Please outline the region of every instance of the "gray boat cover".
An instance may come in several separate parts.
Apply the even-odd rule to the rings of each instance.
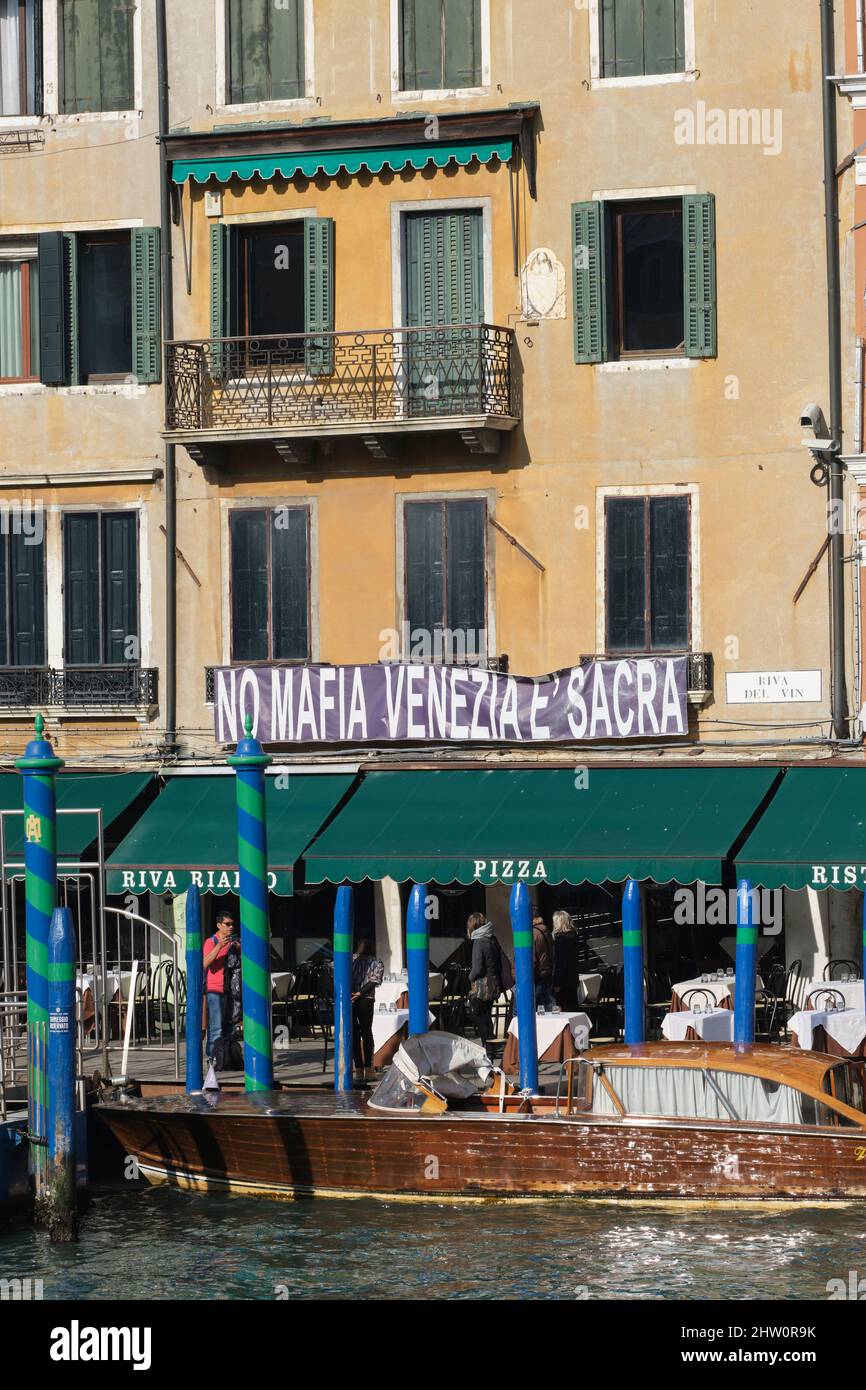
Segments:
[[[483,1047],[464,1038],[441,1032],[429,1032],[410,1037],[401,1044],[390,1067],[370,1097],[369,1104],[375,1108],[405,1110],[419,1109],[426,1097],[415,1085],[419,1080],[446,1100],[464,1101],[487,1088],[495,1068]]]

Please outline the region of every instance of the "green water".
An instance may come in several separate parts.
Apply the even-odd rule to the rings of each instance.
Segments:
[[[569,1202],[456,1206],[364,1200],[320,1200],[287,1204],[193,1195],[164,1188],[108,1191],[92,1199],[77,1246],[52,1249],[43,1233],[29,1228],[0,1232],[0,1278],[42,1279],[44,1299],[324,1299],[336,1297],[434,1299],[827,1299],[827,1280],[866,1274],[866,1209],[862,1207],[769,1209],[693,1209]]]

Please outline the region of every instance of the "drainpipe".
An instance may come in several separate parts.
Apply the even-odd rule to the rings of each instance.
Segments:
[[[165,748],[167,752],[177,752],[177,684],[176,661],[177,643],[176,548],[177,536],[176,451],[174,443],[165,443],[165,530],[166,534],[165,607]],[[166,9],[165,0],[156,0],[157,71],[159,98],[160,196],[161,231],[160,235],[163,342],[170,341],[174,336],[173,313],[173,284],[171,243],[172,231],[170,201],[169,162],[166,138],[169,128],[169,90]],[[164,389],[167,400],[167,381]]]
[[[820,0],[821,8],[825,215],[828,309],[828,358],[830,397],[830,435],[836,447],[826,454],[828,469],[828,515],[834,522],[830,540],[830,598],[831,714],[834,739],[841,740],[848,737],[848,708],[846,682],[844,576],[844,532],[835,519],[841,516],[844,493],[844,466],[841,459],[842,431],[841,291],[840,286],[839,217],[837,173],[837,138],[835,68],[834,0]]]
[[[866,54],[864,50],[864,39],[866,39],[866,3],[862,0],[857,0],[856,7],[857,72],[862,74],[864,70],[864,58]]]

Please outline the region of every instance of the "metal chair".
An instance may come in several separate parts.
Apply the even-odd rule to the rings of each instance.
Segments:
[[[661,1023],[665,1015],[670,1011],[672,1000],[672,987],[670,979],[662,974],[644,971],[646,1009],[649,1035],[656,1038],[661,1038]]]
[[[841,992],[828,987],[823,987],[812,991],[806,1000],[805,1005],[806,1010],[812,1010],[822,1012],[827,1010],[828,1006],[838,1009],[843,1009],[847,1006],[844,996]]]
[[[696,1001],[703,1007],[709,1007],[713,1008],[717,1007],[717,1002],[713,993],[705,988],[696,987],[689,990],[685,991],[681,998],[685,1010],[690,1012],[693,1008]]]
[[[315,987],[314,968],[309,961],[298,966],[285,1000],[286,1010],[286,1019],[289,1030],[289,1042],[295,1035],[300,1041],[302,1024],[311,1031],[314,1025]]]
[[[622,967],[610,966],[603,971],[596,1004],[584,1004],[584,1009],[591,1021],[594,1044],[619,1041],[623,1034],[624,1026],[624,992]]]
[[[757,990],[755,1004],[755,1039],[769,1042],[778,1041],[777,1015],[779,1008],[779,1000],[776,995],[766,990]]]
[[[770,972],[764,992],[765,995],[771,995],[775,998],[774,1025],[779,1037],[787,1041],[789,1037],[788,1022],[791,1016],[800,1009],[795,997],[799,984],[802,968],[801,960],[795,959],[787,968],[778,962]]]
[[[847,974],[859,977],[860,973],[860,968],[854,961],[846,959],[831,959],[824,968],[823,975],[823,980],[831,982],[837,978],[836,972],[838,971],[840,975]]]

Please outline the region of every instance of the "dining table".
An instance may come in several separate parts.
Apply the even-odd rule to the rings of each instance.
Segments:
[[[685,1000],[685,995],[693,989],[704,990],[711,996],[717,1007],[729,1010],[733,1008],[736,988],[736,976],[725,976],[723,977],[711,976],[707,979],[696,978],[680,982],[672,986],[672,992],[670,1012],[686,1011],[690,1006]],[[763,990],[764,983],[760,976],[756,976],[756,990]]]
[[[682,1009],[668,1012],[662,1021],[661,1028],[663,1037],[669,1042],[696,1041],[724,1041],[729,1042],[733,1040],[734,1014],[730,1007],[717,1007],[705,1012],[698,1012]]]
[[[544,1013],[536,1013],[536,1048],[539,1062],[562,1062],[577,1055],[588,1047],[592,1024],[588,1015],[579,1011],[548,1011]],[[509,1023],[501,1068],[506,1074],[515,1074],[519,1069],[519,1022],[516,1014]]]
[[[788,1020],[788,1028],[792,1045],[807,1050],[826,1053],[831,1056],[857,1058],[866,1057],[866,1011],[861,1008],[847,1008],[843,1010],[801,1010]]]
[[[373,1063],[374,1068],[382,1068],[388,1066],[402,1043],[408,1035],[409,1008],[390,1008],[377,1006],[374,1010],[372,1021],[373,1044],[374,1048]],[[432,1025],[435,1021],[432,1014],[428,1014],[428,1024]]]
[[[85,1036],[93,1033],[97,1027],[97,1015],[101,1012],[102,986],[102,977],[100,972],[92,970],[76,973],[76,992],[80,999],[80,1015]],[[120,970],[107,970],[106,975],[107,999],[109,1006],[127,999],[132,972]],[[115,1021],[113,1017],[109,1020],[109,1031],[115,1030],[114,1036],[119,1036],[122,1023],[122,1018]]]
[[[816,979],[803,982],[798,991],[798,995],[802,996],[804,1006],[811,996],[819,991],[831,990],[842,997],[846,1008],[864,1009],[864,983],[862,979],[853,981],[821,980]],[[818,1002],[826,1003],[826,999]]]
[[[377,986],[374,996],[376,1009],[381,1003],[389,1007],[393,1004],[399,1009],[407,1009],[409,1004],[409,987],[407,979],[400,978],[395,980],[385,980]],[[439,972],[430,972],[428,982],[428,999],[434,1001],[440,1000],[444,978],[443,974]]]

